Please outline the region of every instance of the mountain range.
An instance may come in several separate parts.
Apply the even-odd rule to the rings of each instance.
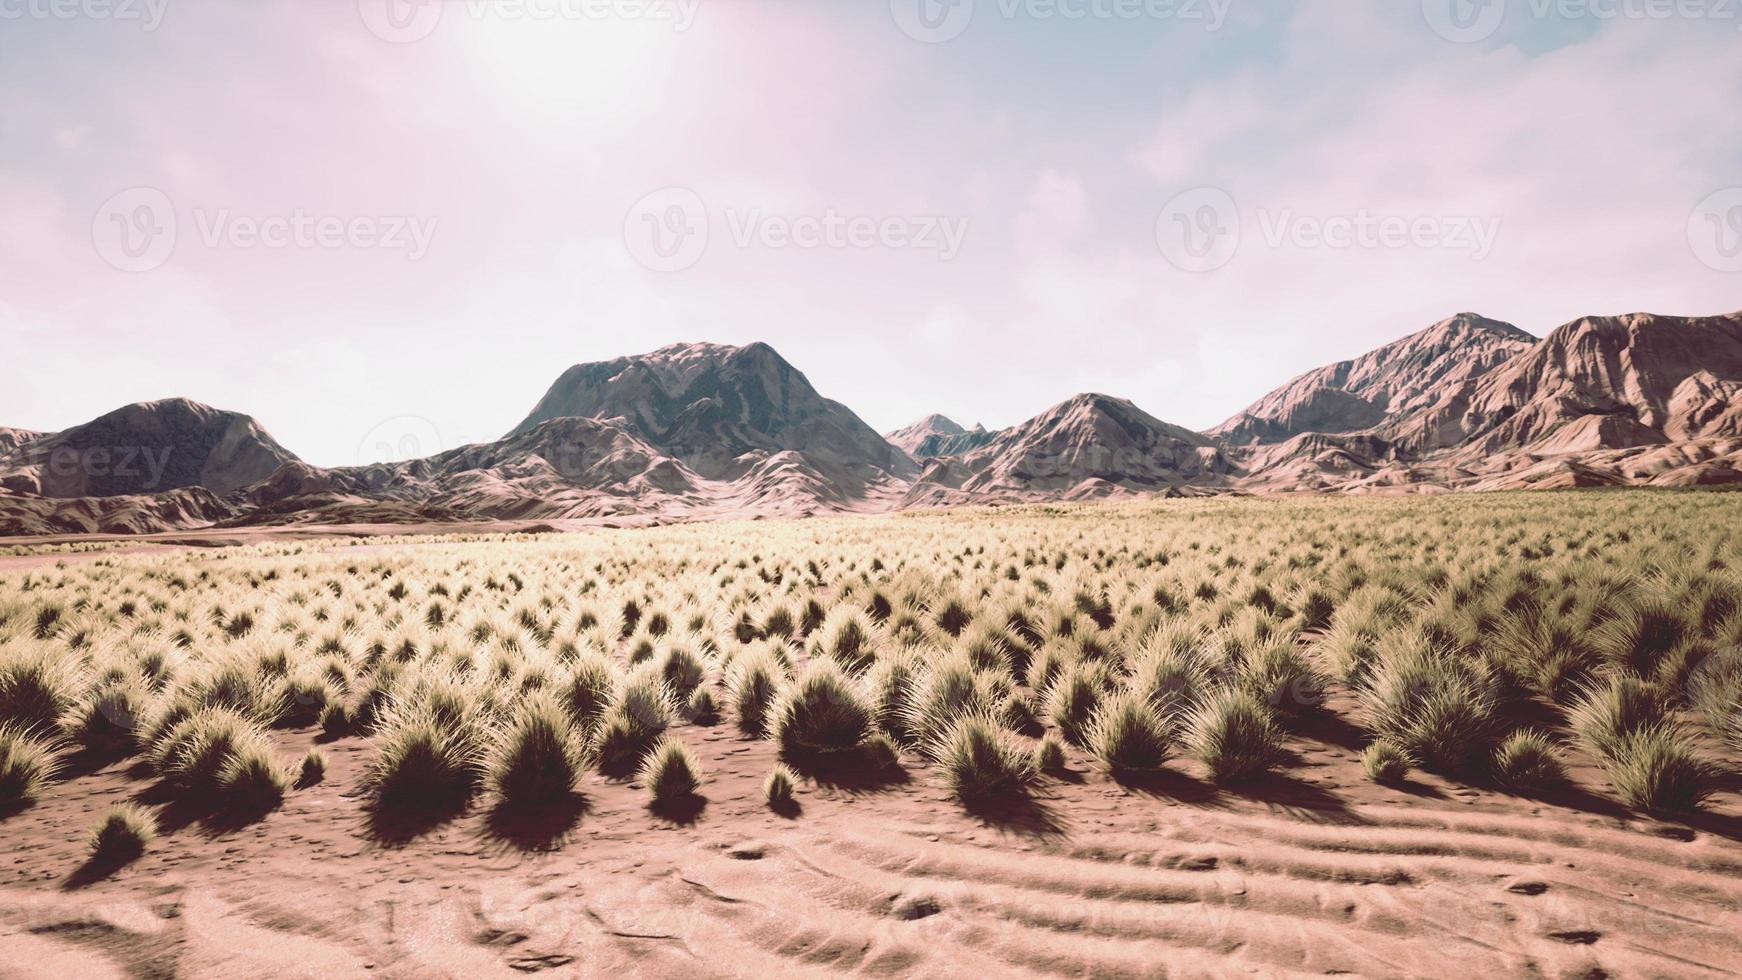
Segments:
[[[279,444],[254,419],[180,399],[134,404],[56,434],[0,427],[0,534],[134,533],[243,526],[505,524],[518,527],[624,524],[1130,496],[1300,492],[1387,493],[1607,486],[1695,486],[1742,483],[1742,314],[1691,318],[1645,314],[1580,318],[1539,339],[1510,324],[1466,312],[1366,354],[1294,377],[1214,429],[1199,433],[1155,418],[1122,397],[1080,394],[1006,430],[968,429],[939,414],[881,436],[846,406],[821,396],[801,372],[767,345],[678,344],[639,356],[576,365],[563,372],[518,426],[499,440],[402,462],[330,469],[309,465]]]

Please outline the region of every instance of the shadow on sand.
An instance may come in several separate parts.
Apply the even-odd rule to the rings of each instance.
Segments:
[[[1068,836],[1068,827],[1057,809],[1051,805],[1049,799],[1033,792],[1010,791],[962,801],[963,810],[987,827],[1034,839],[1056,839]]]
[[[85,888],[111,877],[143,855],[143,849],[116,853],[95,854],[66,878],[61,884],[61,890],[73,891]]]
[[[899,762],[881,762],[863,751],[836,753],[786,752],[781,759],[799,775],[812,781],[820,787],[855,794],[869,794],[887,792],[910,782],[911,776]]]
[[[660,819],[680,827],[690,826],[698,822],[708,803],[705,797],[691,793],[686,795],[653,801],[648,806],[648,811]]]
[[[401,848],[449,823],[465,815],[470,809],[470,798],[443,800],[390,803],[372,801],[364,808],[364,835],[374,845],[390,849]]]
[[[218,836],[242,829],[260,821],[282,805],[283,797],[227,798],[213,788],[180,786],[159,780],[132,797],[133,801],[142,805],[156,807],[156,824],[159,831],[168,834],[194,826],[207,837]]]
[[[535,807],[512,807],[500,802],[488,812],[482,830],[482,836],[489,842],[525,853],[545,852],[558,849],[568,842],[570,835],[591,808],[590,802],[584,794],[570,793],[558,800]]]

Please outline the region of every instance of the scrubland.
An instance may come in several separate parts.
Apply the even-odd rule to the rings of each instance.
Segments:
[[[404,890],[494,873],[519,885],[567,873],[563,888],[598,896],[557,935],[522,925],[516,943],[483,938],[504,910],[467,905],[476,968],[591,971],[643,956],[654,972],[714,971],[1049,972],[1433,972],[1461,950],[1508,972],[1703,972],[1742,956],[1733,896],[1741,866],[1734,773],[1742,736],[1742,495],[1629,492],[1380,499],[1250,499],[1014,508],[550,535],[273,544],[208,551],[96,555],[0,574],[0,834],[42,845],[19,853],[1,921],[42,953],[221,971],[187,934],[47,947],[42,923],[93,895],[228,894],[217,919],[323,951],[335,969],[425,970],[402,935],[356,925],[387,874]],[[361,864],[334,865],[320,925],[250,915],[243,877],[270,893],[272,875],[199,856],[224,844],[287,861],[314,836]],[[683,918],[646,931],[609,925],[621,908]],[[713,940],[748,958],[707,958]]]

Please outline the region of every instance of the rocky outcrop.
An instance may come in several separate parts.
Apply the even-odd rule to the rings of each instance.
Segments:
[[[21,447],[42,437],[44,433],[21,429],[0,427],[0,458],[7,456]]]
[[[933,414],[907,427],[884,435],[888,442],[919,461],[941,456],[954,456],[968,453],[990,442],[1001,433],[990,431],[977,424],[971,429],[966,429],[945,416]]]
[[[1434,401],[1381,427],[1382,434],[1417,454],[1447,452],[1467,462],[1516,451],[1555,454],[1636,448],[1666,443],[1742,437],[1742,314],[1697,318],[1637,314],[1617,317],[1586,317],[1559,328],[1536,347],[1494,371],[1443,389]]]
[[[27,442],[0,461],[0,485],[14,492],[52,498],[103,497],[162,493],[185,488],[203,488],[221,496],[266,478],[296,457],[280,445],[250,417],[182,399],[128,405],[86,424]]]
[[[521,435],[550,420],[568,417],[613,421],[658,450],[710,480],[732,480],[749,474],[773,455],[793,451],[851,495],[862,495],[884,480],[909,478],[918,470],[912,459],[891,445],[845,406],[821,396],[803,375],[766,344],[737,347],[707,344],[676,344],[645,355],[579,365],[566,370],[512,435]]]
[[[1512,325],[1466,312],[1354,359],[1329,365],[1299,376],[1210,431],[1209,435],[1234,446],[1281,443],[1304,433],[1349,433],[1369,429],[1437,400],[1444,389],[1478,379],[1536,345],[1536,338]]]
[[[1190,483],[1217,483],[1225,478],[1227,467],[1222,452],[1203,435],[1157,420],[1128,401],[1097,393],[1073,397],[1024,423],[1003,432],[986,445],[962,456],[932,461],[907,498],[914,503],[958,502],[962,497],[1019,498],[1062,496],[1074,499],[1130,492],[1159,492]]]

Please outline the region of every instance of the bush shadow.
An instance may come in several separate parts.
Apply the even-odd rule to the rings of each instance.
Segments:
[[[1218,805],[1221,801],[1222,791],[1214,785],[1204,782],[1184,773],[1168,768],[1148,771],[1114,771],[1109,773],[1110,778],[1123,789],[1136,794],[1158,798],[1164,798],[1191,805],[1208,806]]]
[[[1229,785],[1224,790],[1267,804],[1294,818],[1309,822],[1351,826],[1370,823],[1351,810],[1342,798],[1322,787],[1282,772],[1274,772]]]
[[[97,774],[131,757],[134,753],[131,749],[118,748],[82,747],[62,757],[61,763],[54,776],[54,781],[64,783],[83,777]]]
[[[890,791],[911,781],[911,774],[898,762],[887,762],[875,759],[863,751],[835,753],[789,752],[782,754],[782,760],[799,775],[824,788],[855,794],[870,794]]]
[[[555,801],[534,806],[512,806],[505,802],[499,802],[488,812],[483,825],[483,837],[489,841],[523,853],[547,852],[558,849],[568,841],[571,833],[591,809],[591,802],[585,794],[572,792]]]
[[[1323,710],[1302,713],[1290,719],[1289,728],[1291,733],[1304,739],[1354,752],[1363,750],[1371,736],[1367,730],[1351,722],[1340,714]]]
[[[461,799],[389,803],[377,800],[367,804],[364,809],[364,835],[371,844],[388,849],[403,848],[416,840],[465,815],[470,809],[470,798]]]
[[[109,879],[143,855],[143,849],[133,851],[107,854],[94,854],[64,880],[60,886],[63,891],[74,891],[89,887],[101,881]]]
[[[678,796],[655,800],[649,803],[647,809],[658,818],[680,827],[688,827],[698,822],[708,803],[707,798],[691,793]]]
[[[283,805],[282,797],[227,799],[214,789],[186,787],[159,781],[132,795],[132,801],[144,806],[156,807],[156,826],[161,833],[170,834],[195,825],[205,836],[219,836],[237,831],[259,822]]]
[[[1049,800],[1030,791],[1015,790],[961,801],[964,811],[987,827],[1034,839],[1049,840],[1061,839],[1068,836],[1068,826],[1056,808],[1050,805]]]

